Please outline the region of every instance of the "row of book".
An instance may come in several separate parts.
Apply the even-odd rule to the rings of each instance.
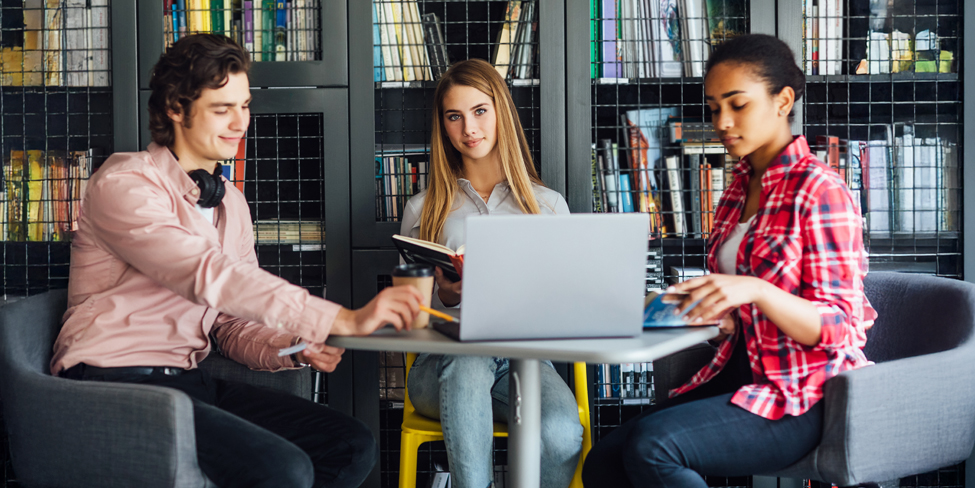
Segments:
[[[590,0],[592,78],[703,77],[705,64],[712,49],[725,40],[747,32],[745,4],[742,0]]]
[[[376,169],[377,221],[398,220],[402,217],[404,207],[409,198],[423,190],[427,187],[429,170],[429,154],[425,146],[402,152],[394,153],[378,151],[375,160]]]
[[[500,75],[506,79],[527,79],[538,78],[534,70],[538,51],[537,13],[538,9],[537,2],[533,0],[508,0],[504,22],[493,52],[492,62]]]
[[[4,37],[15,36],[13,46],[3,47],[0,51],[0,86],[110,86],[109,6],[107,0],[23,0],[23,9],[4,9]],[[15,29],[11,32],[7,31],[7,16],[14,16],[22,13],[23,30]],[[9,25],[16,25],[16,20]]]
[[[427,81],[439,79],[450,64],[439,19],[435,13],[420,14],[416,0],[381,0],[373,3],[374,81]]]
[[[887,129],[888,137],[880,140],[845,140],[830,136],[820,136],[817,140],[817,153],[843,176],[858,202],[866,219],[866,230],[874,237],[905,235],[918,236],[957,232],[960,228],[961,206],[960,172],[957,145],[939,137],[916,137],[913,126],[906,125]],[[901,134],[894,136],[895,131]]]
[[[320,9],[318,0],[163,0],[163,30],[166,46],[170,45],[181,37],[196,33],[215,33],[231,37],[249,52],[253,61],[304,61],[315,60],[318,47]]]
[[[805,71],[807,75],[878,74],[905,72],[950,73],[955,72],[954,53],[949,50],[943,50],[936,31],[915,26],[916,33],[905,32],[889,26],[888,19],[891,15],[889,2],[854,2],[848,7],[845,0],[803,0],[804,15]],[[844,74],[845,59],[852,61]],[[859,29],[864,29],[859,32],[848,32]],[[937,25],[936,15],[933,24]]]
[[[325,239],[325,233],[322,222],[316,221],[272,220],[259,220],[254,223],[253,227],[256,244],[268,243],[283,244],[323,243]]]
[[[649,404],[655,401],[656,394],[653,381],[653,363],[625,363],[623,364],[600,364],[595,366],[596,383],[596,398],[601,399],[620,399],[623,404],[633,403],[638,404]]]
[[[646,170],[657,174],[662,181],[655,193],[659,195],[653,220],[659,223],[658,232],[661,237],[705,237],[710,234],[714,223],[714,210],[731,176],[731,169],[737,161],[728,155],[720,144],[691,143],[680,146],[679,154],[674,154],[663,157],[664,163],[660,170]],[[598,212],[630,212],[639,211],[633,202],[642,195],[632,189],[642,179],[632,170],[620,166],[620,147],[607,138],[593,145],[593,169],[594,209]]]
[[[81,199],[94,166],[98,164],[101,153],[97,148],[85,151],[29,150],[12,150],[3,162],[3,183],[0,187],[0,240],[11,241],[69,241],[77,225]]]

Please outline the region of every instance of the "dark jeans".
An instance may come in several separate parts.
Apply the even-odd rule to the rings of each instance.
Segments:
[[[786,416],[779,420],[768,420],[729,403],[734,391],[739,387],[752,382],[743,340],[740,338],[729,364],[710,382],[692,391],[647,410],[601,439],[588,454],[582,476],[585,488],[608,487],[707,487],[701,475],[728,476],[743,476],[770,472],[784,468],[799,460],[820,442],[822,426],[822,401],[800,417]]]
[[[204,371],[190,370],[174,377],[157,372],[148,375],[105,374],[101,375],[86,374],[76,379],[146,384],[177,389],[189,395],[193,403],[198,461],[203,473],[221,488],[238,487],[358,487],[378,460],[378,448],[368,428],[358,420],[308,400],[275,390],[214,379]]]

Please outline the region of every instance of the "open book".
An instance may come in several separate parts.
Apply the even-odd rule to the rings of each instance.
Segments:
[[[416,263],[440,267],[446,278],[454,282],[460,281],[462,276],[464,246],[460,246],[456,251],[442,245],[432,242],[400,235],[393,235],[392,239],[404,261],[411,264]]]
[[[645,296],[645,305],[643,317],[644,321],[643,328],[679,327],[690,326],[684,319],[685,315],[693,309],[698,303],[693,303],[684,310],[677,314],[674,313],[678,306],[689,294],[688,292],[672,292],[668,293],[652,291]],[[718,325],[718,321],[712,322],[700,322],[693,324],[694,326],[705,325]]]

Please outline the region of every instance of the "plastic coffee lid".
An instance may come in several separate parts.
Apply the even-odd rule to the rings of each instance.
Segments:
[[[426,264],[402,264],[393,268],[392,276],[399,277],[430,277],[434,276],[434,267]]]

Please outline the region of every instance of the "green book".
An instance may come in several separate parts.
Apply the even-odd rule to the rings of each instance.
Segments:
[[[273,61],[275,58],[274,54],[275,50],[274,43],[276,11],[276,0],[262,0],[262,24],[260,27],[262,31],[262,42],[261,49],[263,53],[263,61]]]
[[[224,35],[230,35],[224,23],[224,0],[211,0],[210,4],[211,8],[211,32],[215,34]]]
[[[601,21],[601,0],[590,0],[590,76],[592,80],[601,77],[602,60],[600,59]]]

